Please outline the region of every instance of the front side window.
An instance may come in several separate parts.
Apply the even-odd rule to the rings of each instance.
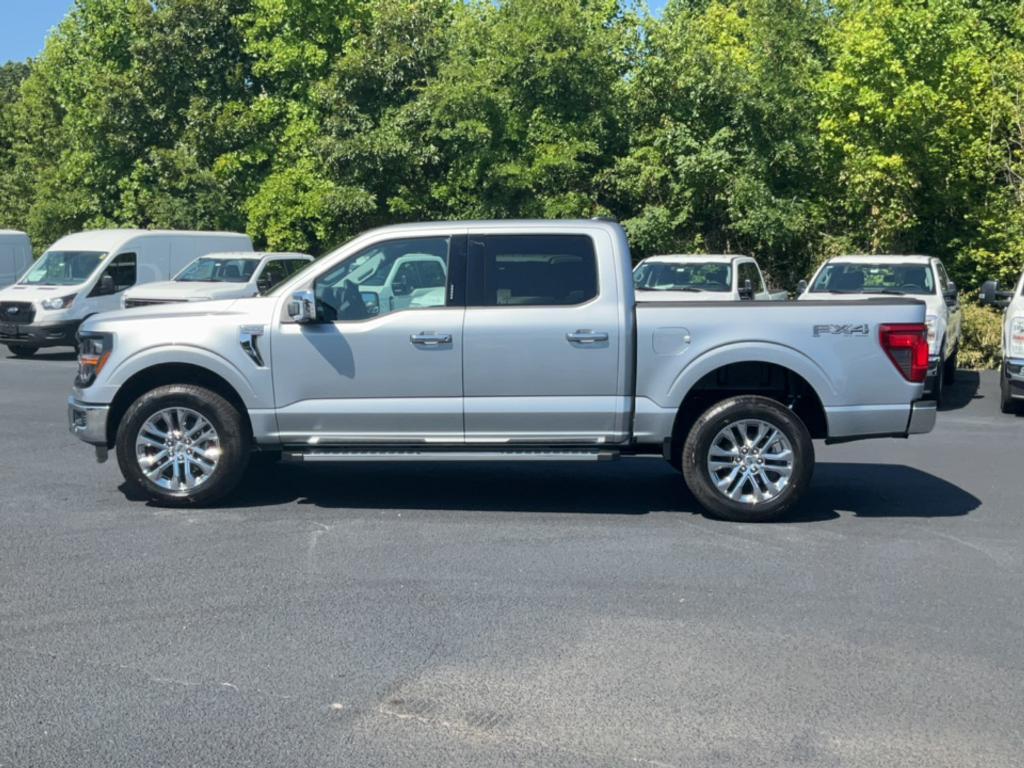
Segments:
[[[289,276],[288,262],[281,260],[271,260],[266,263],[263,270],[257,280],[257,285],[260,293],[265,293],[269,292]]]
[[[703,292],[727,292],[731,290],[731,267],[728,263],[708,262],[696,262],[676,263],[655,261],[642,263],[637,268],[634,274],[634,284],[637,290]]]
[[[183,269],[174,279],[179,282],[221,282],[244,283],[249,281],[254,273],[259,263],[258,259],[207,256],[198,258]]]
[[[314,284],[318,316],[320,322],[355,321],[402,310],[445,306],[451,237],[413,238],[378,243],[355,254],[317,278]]]
[[[84,282],[100,264],[106,253],[93,251],[48,251],[27,271],[20,282],[29,285],[74,285]]]
[[[739,265],[737,273],[738,277],[738,284],[740,288],[744,287],[748,279],[752,288],[756,293],[764,292],[764,288],[760,273],[755,264],[751,262],[744,262]]]
[[[475,306],[566,306],[585,303],[598,295],[597,259],[591,237],[580,235],[495,235],[471,237],[469,253],[474,294],[470,302]]]
[[[122,253],[109,263],[97,284],[97,289],[101,289],[106,277],[111,277],[113,284],[113,292],[120,292],[135,285],[137,278],[137,257],[135,253]]]
[[[927,295],[935,292],[935,283],[930,265],[907,263],[902,264],[878,263],[839,263],[828,264],[822,268],[810,289],[811,293],[830,293],[847,294],[851,293],[905,295]]]

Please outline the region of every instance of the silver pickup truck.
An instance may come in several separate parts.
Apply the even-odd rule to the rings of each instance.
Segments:
[[[412,461],[598,461],[638,455],[662,456],[681,472],[702,507],[719,517],[751,522],[780,516],[800,499],[810,483],[814,460],[813,439],[840,441],[928,432],[935,423],[935,404],[921,399],[929,358],[924,304],[898,297],[837,302],[635,302],[626,234],[616,223],[584,220],[427,223],[388,227],[365,233],[296,274],[266,297],[142,308],[93,316],[81,328],[78,376],[68,405],[70,430],[104,457],[113,447],[125,479],[162,505],[207,505],[223,498],[241,482],[249,459],[262,453],[296,462]],[[430,270],[410,273],[403,290],[418,299],[391,311],[373,288],[408,256],[436,256],[445,267],[443,290]]]

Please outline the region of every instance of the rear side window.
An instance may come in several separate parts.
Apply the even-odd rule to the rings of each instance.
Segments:
[[[591,237],[581,235],[495,235],[491,236],[471,236],[469,246],[471,295],[470,302],[472,306],[567,306],[585,303],[598,295],[597,259]]]
[[[738,285],[741,289],[745,285],[745,281],[749,280],[754,291],[759,293],[764,292],[764,288],[759,271],[753,262],[742,262],[737,269]]]

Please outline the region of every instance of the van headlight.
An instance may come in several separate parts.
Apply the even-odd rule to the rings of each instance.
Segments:
[[[94,381],[109,359],[113,343],[113,338],[111,334],[84,332],[79,334],[78,372],[74,386],[81,388],[89,387]]]
[[[1009,335],[1008,356],[1015,358],[1024,358],[1024,316],[1014,316],[1010,323]]]
[[[77,294],[71,294],[66,296],[50,298],[42,300],[41,304],[44,309],[49,310],[57,310],[69,308],[73,303]]]
[[[929,353],[932,356],[939,354],[938,343],[938,317],[933,315],[928,315],[925,320],[927,331],[927,337]]]

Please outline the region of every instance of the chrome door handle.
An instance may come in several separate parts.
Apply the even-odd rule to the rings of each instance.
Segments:
[[[413,344],[423,346],[436,346],[452,344],[452,336],[449,334],[440,334],[433,332],[421,332],[410,335],[410,340]]]
[[[601,342],[607,342],[609,339],[609,334],[606,332],[587,330],[578,330],[566,334],[566,338],[570,343],[581,344],[593,344]]]

